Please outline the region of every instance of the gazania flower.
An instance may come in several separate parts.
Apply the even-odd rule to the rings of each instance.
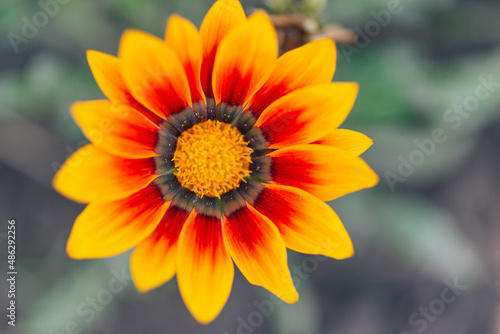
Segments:
[[[259,10],[247,19],[239,2],[235,0],[218,0],[208,12],[199,31],[188,21],[178,16],[169,18],[165,40],[134,30],[125,31],[121,40],[117,57],[94,51],[88,51],[89,65],[98,84],[109,100],[78,102],[72,106],[73,117],[91,142],[74,153],[55,176],[54,185],[59,192],[72,199],[89,204],[75,221],[67,246],[69,256],[76,259],[109,257],[135,247],[131,256],[131,271],[136,287],[141,291],[147,291],[163,284],[176,275],[181,294],[189,310],[198,321],[206,323],[214,319],[224,306],[231,289],[235,263],[250,283],[264,287],[286,302],[293,303],[298,299],[287,264],[286,247],[295,251],[341,259],[354,254],[350,238],[334,211],[324,202],[377,183],[378,177],[359,156],[373,141],[354,131],[337,129],[352,108],[358,89],[356,83],[331,83],[335,68],[335,45],[329,40],[318,40],[278,57],[276,32],[267,15]]]

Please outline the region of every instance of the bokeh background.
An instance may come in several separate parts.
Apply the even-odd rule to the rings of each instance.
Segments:
[[[166,18],[175,11],[199,25],[213,0],[58,0],[52,9],[42,5],[51,1],[0,0],[0,255],[0,271],[6,272],[6,219],[17,219],[17,327],[6,326],[6,281],[0,280],[1,333],[43,334],[80,333],[233,333],[320,334],[500,333],[500,176],[500,2],[492,0],[427,0],[289,1],[283,0],[266,3],[256,0],[242,2],[248,13],[258,7],[283,13],[297,11],[308,14],[324,28],[327,22],[355,31],[359,37],[355,44],[338,43],[338,67],[334,81],[358,81],[361,87],[357,101],[344,127],[364,132],[376,142],[362,157],[381,175],[378,187],[349,195],[330,203],[340,216],[352,238],[356,252],[355,257],[343,261],[323,260],[289,251],[289,265],[302,270],[293,272],[301,300],[293,305],[276,305],[264,289],[250,285],[238,271],[230,298],[220,316],[208,326],[198,325],[185,308],[174,280],[147,294],[138,293],[130,280],[128,265],[129,253],[103,260],[73,261],[66,256],[65,246],[73,221],[84,207],[62,197],[50,187],[55,170],[85,139],[67,112],[72,101],[103,98],[86,64],[85,49],[95,49],[116,55],[121,32],[129,26],[163,36]],[[26,25],[38,22],[31,30]]]

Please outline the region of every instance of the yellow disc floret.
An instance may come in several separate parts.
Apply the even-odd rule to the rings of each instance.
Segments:
[[[243,136],[235,127],[223,122],[210,120],[198,124],[185,131],[178,137],[176,149],[174,153],[173,161],[176,168],[174,172],[182,186],[196,193],[201,197],[206,196],[219,197],[223,194],[238,187],[241,181],[250,174],[251,154],[253,150],[248,145]]]

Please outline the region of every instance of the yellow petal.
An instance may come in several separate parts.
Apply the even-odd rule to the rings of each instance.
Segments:
[[[310,86],[298,89],[277,100],[264,110],[255,125],[261,128],[271,148],[279,148],[292,145],[307,144],[313,142],[326,135],[338,127],[345,119],[353,106],[358,90],[358,83],[332,83],[323,85]]]
[[[119,54],[121,61],[121,72],[128,89],[136,100],[164,119],[169,116],[181,111],[187,107],[192,105],[189,84],[183,67],[179,59],[169,46],[162,40],[146,33],[135,30],[127,30],[123,35],[120,43]]]
[[[292,282],[291,276],[287,264],[287,259],[286,248],[277,228],[269,219],[257,212],[254,208],[248,206],[234,212],[228,216],[224,217],[223,230],[225,244],[233,260],[240,270],[250,283],[261,286],[265,288],[289,304],[298,301],[298,295]]]
[[[276,32],[268,16],[262,11],[256,11],[249,19],[246,23],[240,25],[229,32],[224,38],[219,46],[215,59],[213,77],[213,82],[214,96],[216,104],[223,102],[229,105],[243,105],[261,85],[261,80],[266,79],[269,74],[270,67],[276,59],[278,53]]]
[[[171,279],[174,275],[176,271],[178,237],[187,218],[190,213],[174,205],[172,203],[153,233],[147,238],[138,244],[131,256],[131,273],[138,291],[145,292],[161,285]]]
[[[203,60],[201,72],[201,83],[204,91],[207,97],[213,97],[212,79],[213,75],[214,60],[220,43],[224,36],[235,27],[245,22],[246,18],[243,8],[238,0],[218,0],[210,9],[206,15],[200,27],[200,34],[203,46]]]
[[[346,129],[335,129],[321,138],[314,142],[314,144],[318,144],[336,147],[356,156],[360,155],[364,152],[372,145],[374,141],[362,133]]]
[[[95,145],[105,150],[114,155],[130,158],[144,158],[157,156],[155,150],[158,138],[158,126],[153,123],[137,110],[126,105],[118,105],[106,100],[96,100],[98,101],[80,102],[74,103],[71,108],[73,117],[88,139]]]
[[[378,183],[378,177],[370,167],[360,158],[352,155],[338,148],[322,145],[311,145],[303,145],[291,146],[277,150],[269,154],[272,158],[272,183],[291,186],[302,189],[325,201],[329,201],[357,190],[372,187]]]
[[[219,219],[192,212],[182,230],[179,240],[177,261],[178,271],[177,277],[180,291],[186,305],[194,317],[201,323],[209,323],[219,314],[226,302],[231,290],[234,273],[234,268],[223,242],[221,230],[221,223]]]
[[[308,43],[306,45],[290,51],[281,56],[273,65],[269,78],[255,94],[252,98],[248,105],[248,109],[257,117],[273,102],[279,98],[299,88],[312,85],[331,83],[335,71],[336,63],[336,49],[334,44],[329,38]]]
[[[287,247],[298,252],[310,254],[319,254],[339,259],[347,258],[353,255],[353,248],[352,243],[341,221],[334,211],[325,203],[307,192],[297,188],[271,184],[267,184],[256,200],[253,205],[257,210],[271,220],[278,228]]]
[[[173,15],[169,18],[165,38],[166,44],[169,45],[176,54],[183,65],[189,83],[192,101],[197,102],[204,100],[205,98],[201,85],[200,77],[201,67],[203,56],[202,42],[196,27],[189,21],[177,15]]]
[[[118,102],[127,103],[129,99],[128,91],[120,71],[120,60],[116,57],[94,50],[87,50],[87,60],[96,81],[102,91],[110,100]]]
[[[56,190],[67,197],[79,202],[106,201],[114,200],[126,197],[146,187],[151,181],[157,177],[154,172],[155,166],[153,158],[139,159],[127,159],[114,156],[91,144],[81,148],[71,156],[67,160],[57,173],[53,180],[53,185]]]
[[[84,211],[79,215],[74,224],[67,245],[67,252],[70,257],[77,259],[99,258],[113,256],[125,251],[136,245],[153,232],[165,213],[169,203],[164,201],[161,194],[153,184],[127,198],[111,202],[94,202],[88,205]]]

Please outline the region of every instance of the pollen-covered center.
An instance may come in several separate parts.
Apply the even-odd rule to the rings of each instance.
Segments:
[[[253,150],[249,148],[242,135],[235,127],[223,122],[211,120],[195,125],[191,128],[185,131],[178,137],[176,149],[173,157],[173,161],[176,168],[174,172],[182,186],[196,193],[201,197],[206,196],[219,197],[223,194],[238,187],[241,181],[250,174],[251,154]]]

